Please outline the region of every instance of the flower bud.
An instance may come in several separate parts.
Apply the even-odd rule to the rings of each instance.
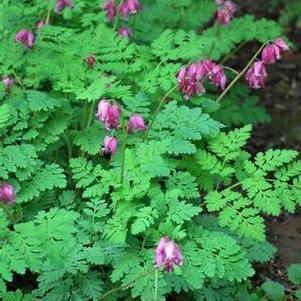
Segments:
[[[86,62],[89,68],[93,68],[95,63],[95,58],[94,54],[90,54],[90,56],[83,59],[84,62]]]
[[[0,188],[0,200],[5,203],[7,204],[11,204],[15,202],[15,194],[14,187],[12,185],[5,183]]]
[[[129,39],[132,35],[132,33],[130,29],[126,27],[121,27],[120,29],[119,27],[118,34],[118,35]]]

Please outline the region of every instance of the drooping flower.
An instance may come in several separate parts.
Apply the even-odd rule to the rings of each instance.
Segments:
[[[119,105],[114,104],[112,105],[106,100],[101,100],[98,105],[98,109],[97,114],[99,120],[104,123],[105,127],[105,130],[110,130],[112,126],[115,130],[118,130],[119,126],[119,114],[120,110],[118,106]]]
[[[33,47],[34,43],[34,34],[30,31],[25,29],[21,29],[17,34],[14,39],[14,42],[19,42],[23,44],[23,45],[29,49]]]
[[[14,79],[9,77],[5,77],[7,78],[3,78],[2,81],[5,86],[6,90],[6,92],[9,92],[10,91],[10,87],[14,84]]]
[[[135,14],[141,10],[141,6],[138,0],[123,0],[120,7],[120,11],[123,19],[127,19],[129,14]]]
[[[263,88],[265,85],[265,81],[267,77],[266,67],[262,61],[258,61],[253,64],[253,66],[247,71],[246,75],[246,79],[248,83],[249,87],[256,89]]]
[[[38,21],[35,23],[35,26],[38,32],[39,35],[40,33],[40,31],[43,26],[45,26],[45,22],[42,20]]]
[[[107,117],[105,121],[105,130],[110,130],[112,126],[115,130],[118,130],[119,126],[119,114],[120,110],[118,105],[114,104],[115,105],[111,105],[108,109]]]
[[[131,134],[133,130],[140,131],[146,130],[145,129],[145,124],[143,119],[141,115],[137,114],[135,114],[131,116],[128,124],[128,133]]]
[[[120,29],[119,27],[118,34],[118,35],[129,39],[132,35],[132,33],[130,29],[126,27],[121,27]]]
[[[82,60],[85,62],[86,62],[89,68],[93,68],[95,63],[95,58],[94,54],[90,54],[90,55]]]
[[[170,241],[168,237],[163,237],[159,242],[155,252],[155,268],[158,269],[163,265],[168,272],[172,272],[173,271],[173,267],[175,264],[179,266],[183,266],[184,262],[179,248],[177,244],[172,241]]]
[[[177,80],[179,85],[179,91],[184,92],[184,99],[188,99],[192,96],[196,95],[197,94],[201,95],[205,93],[205,90],[203,84],[203,80],[206,75],[206,71],[202,63],[196,63],[198,64],[193,64],[189,66],[186,66],[182,67],[177,76]]]
[[[113,136],[106,136],[104,140],[104,147],[101,149],[100,154],[102,155],[109,154],[113,155],[115,154],[117,149],[118,143],[117,139]]]
[[[108,0],[103,4],[101,5],[101,9],[106,10],[107,10],[106,16],[108,21],[108,22],[112,23],[114,20],[117,14],[117,7],[114,0]]]
[[[227,82],[225,74],[223,70],[220,66],[209,60],[205,60],[204,62],[204,66],[207,72],[207,74],[210,80],[215,86],[220,87],[223,91]]]
[[[65,7],[67,7],[72,8],[73,6],[72,0],[57,0],[56,7],[56,11],[59,15]]]
[[[101,100],[98,105],[98,109],[97,113],[98,117],[101,122],[105,122],[106,118],[107,119],[109,107],[110,107],[110,103],[106,100]]]
[[[275,45],[279,47],[280,51],[280,53],[281,55],[287,51],[289,50],[289,46],[287,45],[283,39],[279,38],[277,38],[274,43]]]
[[[184,92],[184,99],[188,99],[192,96],[197,95],[201,95],[205,93],[205,89],[203,85],[203,81],[207,78],[215,85],[224,90],[226,83],[226,77],[222,68],[218,65],[209,60],[205,60],[205,61],[187,66],[182,67],[177,76],[178,81],[179,85],[179,91]]]
[[[281,57],[289,48],[287,44],[281,38],[277,38],[273,43],[269,44],[263,49],[262,54],[262,61],[266,64],[271,64],[277,62],[275,61],[281,59]]]
[[[261,59],[262,57],[262,62],[266,64],[270,64],[275,63],[276,60],[281,58],[279,48],[274,44],[269,44],[263,49]]]
[[[0,188],[0,200],[5,203],[10,204],[14,203],[15,201],[15,194],[14,187],[12,185],[5,183]]]
[[[227,26],[230,22],[233,17],[233,16],[236,11],[236,6],[232,1],[216,0],[217,5],[218,3],[218,8],[216,14],[216,21],[220,24]]]

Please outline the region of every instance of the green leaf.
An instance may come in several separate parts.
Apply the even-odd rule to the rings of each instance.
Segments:
[[[136,219],[133,223],[131,227],[131,231],[133,235],[136,235],[142,232],[143,232],[154,223],[155,219],[156,219],[160,216],[159,215],[156,209],[154,209],[151,207],[144,207],[139,210],[136,215]]]
[[[282,284],[269,280],[265,282],[261,285],[262,288],[270,298],[279,298],[283,296],[284,296],[285,291],[285,287]]]
[[[288,277],[291,282],[296,285],[300,285],[301,283],[301,264],[291,264],[288,268]]]
[[[215,137],[223,126],[215,120],[211,119],[208,114],[203,114],[202,110],[198,108],[191,109],[186,106],[177,106],[175,101],[169,103],[165,106],[164,110],[160,112],[152,129],[150,132],[150,137],[158,139],[169,139],[169,145],[168,152],[172,154],[188,153],[192,153],[196,151],[196,146],[191,142],[210,137]]]
[[[0,108],[0,129],[4,128],[5,127],[7,122],[10,118],[10,110],[11,110],[9,105],[5,103],[6,104],[1,105]]]

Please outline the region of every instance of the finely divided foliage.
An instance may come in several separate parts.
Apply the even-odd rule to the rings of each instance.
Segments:
[[[0,5],[4,17],[1,27],[0,65],[2,82],[0,92],[0,300],[60,300],[123,300],[164,301],[171,295],[193,300],[240,300],[240,296],[249,296],[249,278],[255,273],[251,263],[268,261],[276,251],[266,240],[264,215],[278,216],[285,211],[293,214],[301,199],[301,162],[294,150],[269,150],[253,155],[244,148],[252,133],[252,124],[270,121],[269,116],[243,82],[237,83],[246,70],[238,75],[224,66],[238,46],[254,40],[265,45],[263,66],[283,56],[285,43],[275,39],[281,36],[283,30],[275,23],[266,19],[256,20],[252,16],[234,17],[235,7],[231,1],[214,0],[147,0],[101,1],[101,10],[95,1],[46,0],[14,1],[3,0]],[[248,82],[251,87],[263,86],[262,75],[251,63],[260,58],[260,52],[250,61]],[[292,281],[298,283],[300,266],[294,266],[289,269]],[[214,18],[216,10],[218,19],[214,26],[208,27],[208,21]],[[186,100],[178,89],[179,84],[185,86]]]

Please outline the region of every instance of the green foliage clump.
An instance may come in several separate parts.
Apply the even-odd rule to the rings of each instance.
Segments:
[[[301,163],[295,150],[269,150],[255,154],[248,153],[246,145],[252,131],[252,124],[268,122],[270,118],[260,102],[242,83],[234,86],[220,103],[216,101],[218,91],[213,87],[206,87],[208,93],[185,102],[178,91],[176,74],[183,65],[207,58],[227,61],[241,44],[253,41],[264,43],[281,35],[282,28],[273,21],[246,16],[237,18],[227,27],[209,26],[217,7],[212,0],[141,0],[143,10],[125,22],[118,18],[115,26],[106,22],[105,13],[92,1],[74,1],[74,9],[65,8],[60,15],[53,12],[55,1],[42,0],[16,1],[3,0],[0,4],[2,15],[0,57],[1,77],[13,77],[15,82],[8,91],[0,84],[0,182],[13,185],[16,195],[15,205],[0,204],[0,299],[5,301],[26,300],[64,301],[87,300],[153,300],[156,291],[157,301],[165,300],[172,295],[179,300],[215,301],[254,300],[264,292],[270,297],[282,297],[284,288],[268,280],[254,294],[250,287],[250,279],[255,273],[254,264],[266,262],[274,256],[276,249],[266,240],[264,215],[278,216],[284,212],[293,213],[301,201]],[[154,250],[162,236],[167,236],[178,244],[184,259],[183,267],[176,266],[172,274],[160,269],[154,282]],[[97,105],[100,98],[119,104],[121,114],[119,130],[106,132],[102,123],[96,119]],[[35,46],[30,50],[19,43],[13,43],[14,36],[22,28],[31,29],[35,35]],[[126,124],[132,114],[141,114],[147,126],[144,132],[127,135]],[[106,135],[114,135],[119,142],[115,156],[100,155]],[[120,36],[114,30],[126,24],[133,29],[134,35],[131,40]],[[299,265],[289,267],[289,278],[295,285],[299,284]],[[37,31],[33,25],[45,15],[52,21]],[[84,59],[93,54],[96,60],[90,69]]]

